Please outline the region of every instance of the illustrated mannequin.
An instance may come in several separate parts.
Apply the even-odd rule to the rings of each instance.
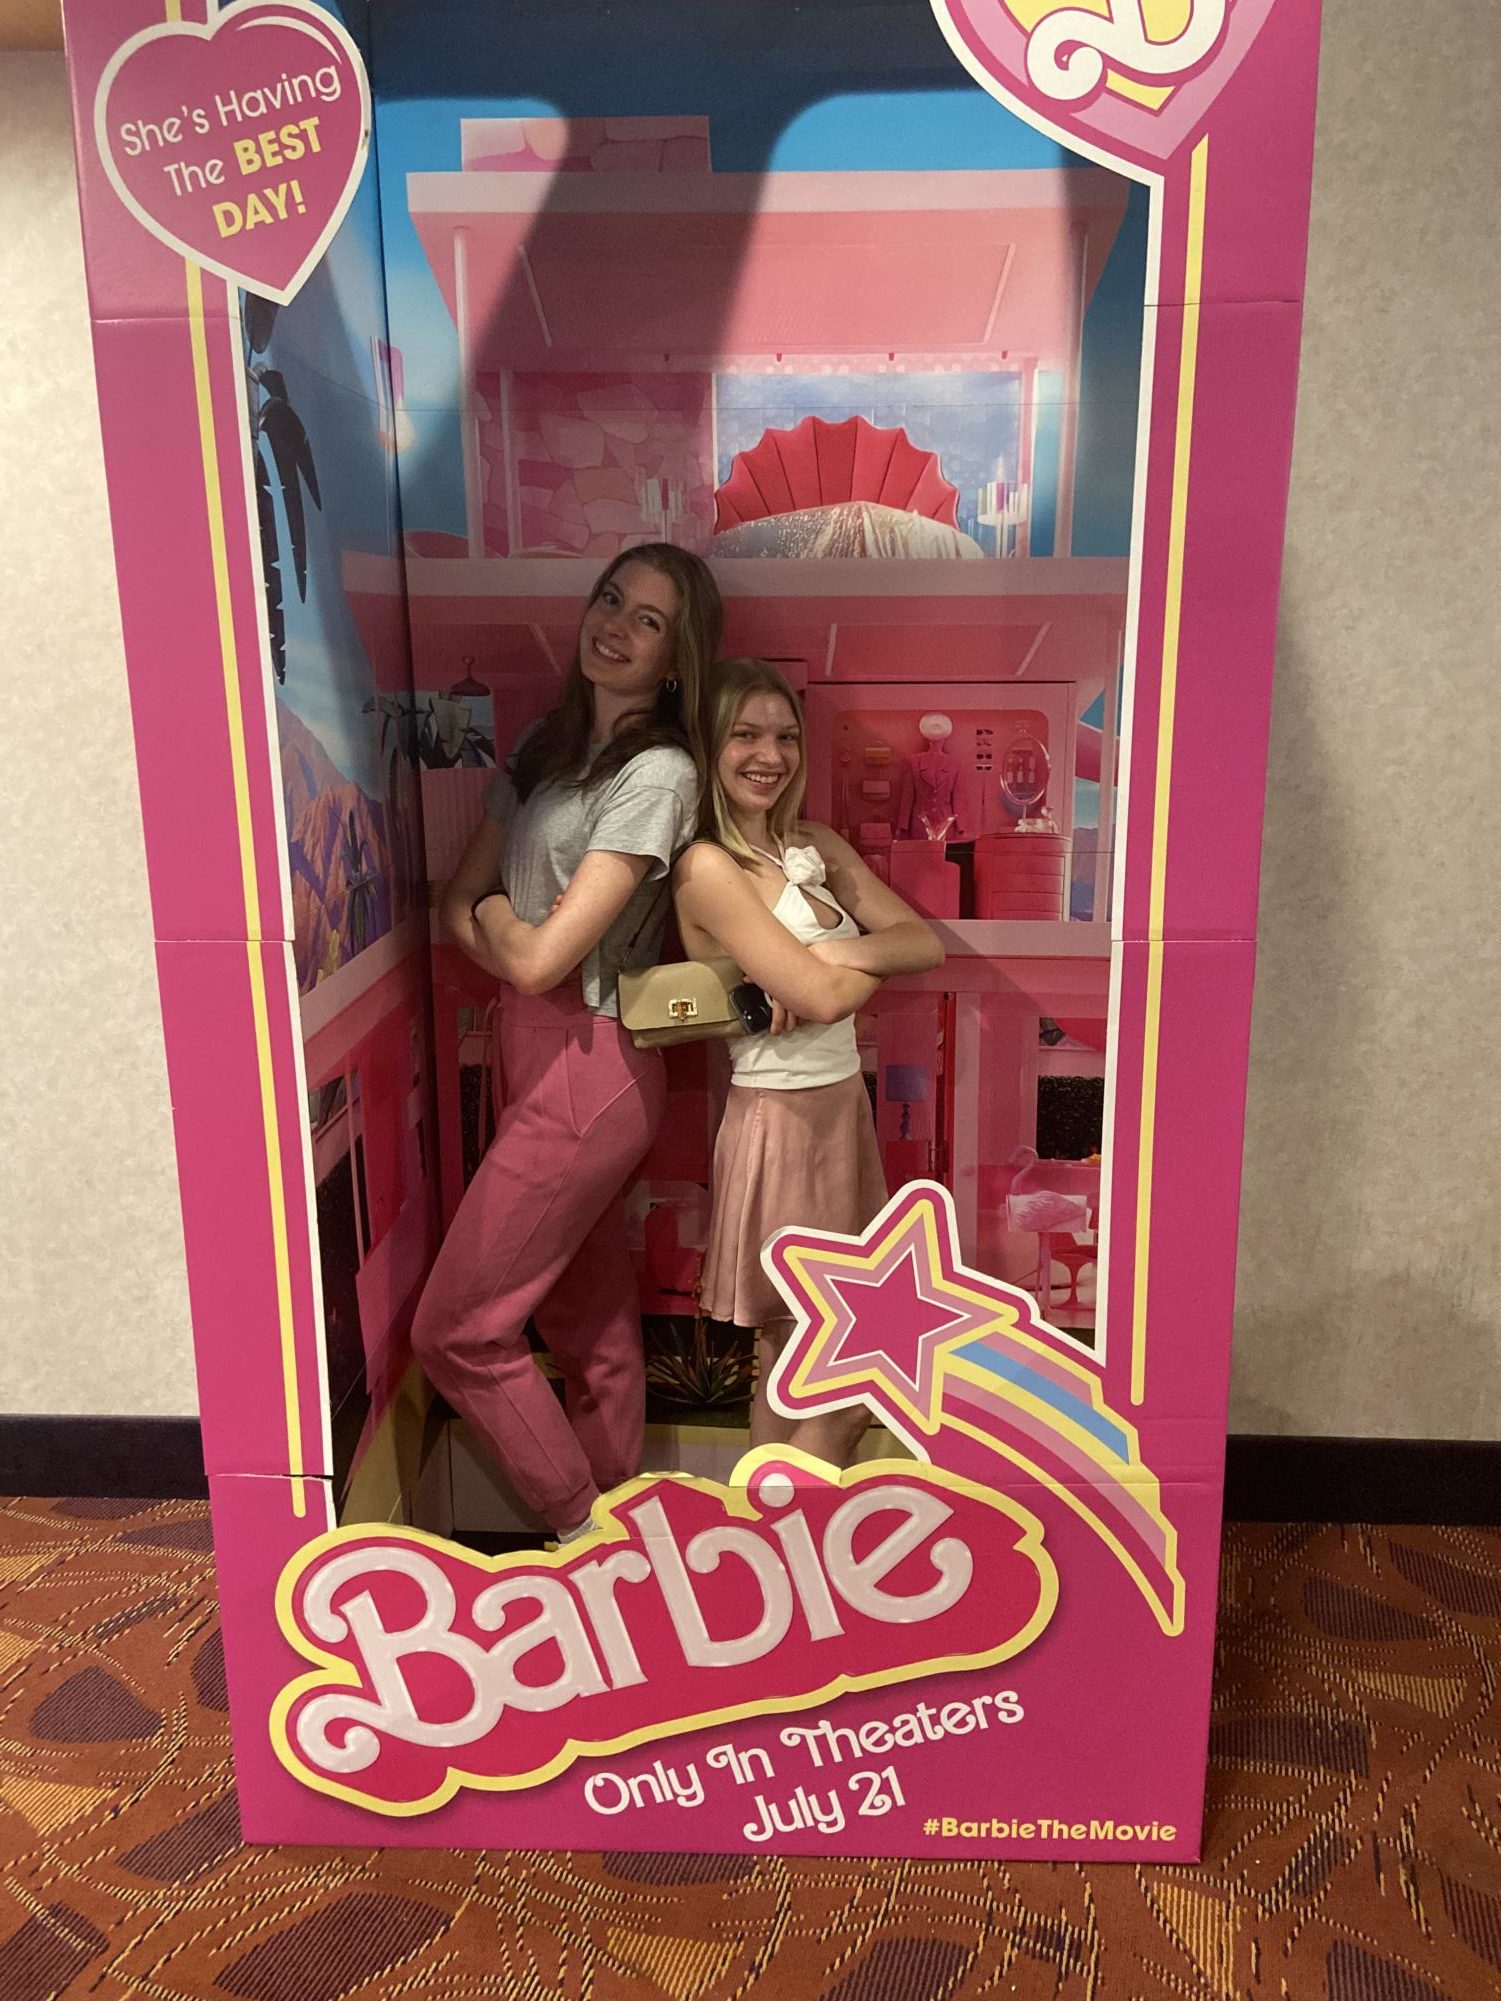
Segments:
[[[964,837],[959,810],[959,768],[948,746],[954,725],[948,716],[934,711],[921,717],[918,728],[925,747],[906,762],[903,769],[897,816],[897,834],[910,838],[940,841]]]

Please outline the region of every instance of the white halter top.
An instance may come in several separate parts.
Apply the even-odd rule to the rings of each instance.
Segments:
[[[790,1033],[741,1038],[730,1043],[733,1084],[761,1089],[792,1090],[815,1088],[839,1082],[859,1072],[860,1064],[853,1017],[832,1024],[806,1023]],[[858,926],[825,886],[825,865],[817,847],[785,847],[779,856],[757,849],[781,868],[788,881],[773,909],[773,915],[805,946],[827,939],[860,935]],[[832,927],[821,924],[812,903],[814,899],[838,914],[839,922]]]

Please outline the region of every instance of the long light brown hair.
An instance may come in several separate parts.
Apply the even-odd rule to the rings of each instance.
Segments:
[[[719,644],[723,609],[718,586],[702,558],[673,544],[659,542],[630,547],[615,557],[596,580],[587,603],[591,606],[616,573],[629,563],[642,563],[674,583],[679,599],[671,627],[670,669],[650,710],[627,719],[591,761],[588,754],[593,722],[592,690],[584,675],[577,643],[559,704],[532,730],[512,758],[510,769],[518,799],[524,802],[538,787],[558,781],[584,787],[614,775],[643,750],[668,744],[688,750],[702,769],[702,709],[704,684]]]
[[[785,845],[796,834],[806,787],[805,727],[801,702],[785,675],[770,662],[753,658],[739,658],[719,663],[711,672],[704,707],[705,762],[699,809],[699,838],[724,848],[744,867],[754,867],[758,858],[736,824],[719,776],[719,760],[748,700],[760,692],[782,697],[789,704],[797,724],[799,756],[797,772],[767,814],[768,831],[779,845]]]

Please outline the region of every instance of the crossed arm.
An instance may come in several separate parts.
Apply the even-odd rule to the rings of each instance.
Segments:
[[[861,936],[820,942],[810,948],[827,963],[853,968],[876,978],[935,969],[944,962],[945,952],[932,925],[916,914],[895,891],[876,877],[850,844],[825,826],[810,829],[825,864],[827,887],[860,928]]]
[[[886,975],[940,965],[944,952],[931,928],[869,870],[851,847],[827,829],[813,829],[828,872],[829,889],[862,928],[862,937],[802,944],[780,923],[758,893],[751,878],[724,849],[698,842],[685,853],[676,876],[677,909],[686,947],[698,957],[729,955],[779,1006],[778,1029],[800,1020],[830,1024],[854,1013],[870,999]]]
[[[486,817],[477,828],[442,896],[440,910],[443,930],[479,966],[524,994],[538,995],[551,991],[574,971],[620,915],[651,864],[648,857],[597,849],[586,854],[550,914],[539,924],[529,924],[517,916],[508,899],[498,888],[504,856],[504,831]]]

